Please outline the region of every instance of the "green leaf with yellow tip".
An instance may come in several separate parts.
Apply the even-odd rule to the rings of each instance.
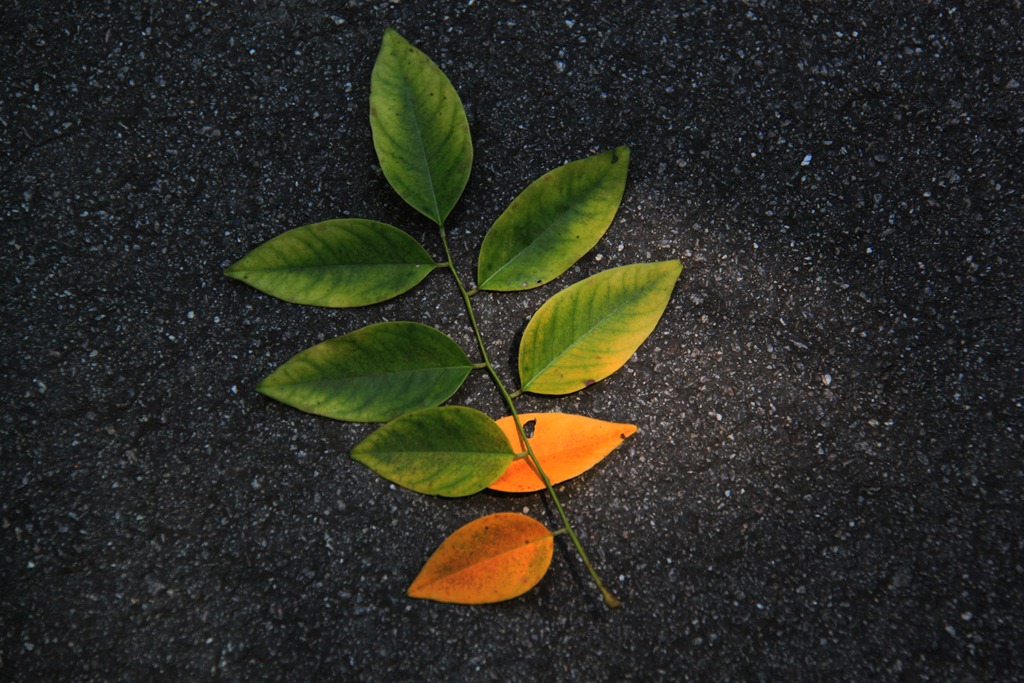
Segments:
[[[439,225],[443,223],[460,197],[470,175],[473,153],[468,121],[459,96],[445,74],[424,54],[392,29],[387,29],[384,35],[381,48],[371,74],[370,119],[373,142],[383,174],[396,193],[412,207]]]
[[[540,286],[556,278],[596,245],[611,224],[622,199],[629,165],[629,148],[620,147],[609,151],[563,165],[536,180],[517,197],[491,227],[482,244],[478,264],[477,287],[482,290],[519,291]]]
[[[414,287],[439,266],[416,240],[397,228],[380,222],[362,219],[336,219],[295,228],[268,240],[225,270],[225,274],[279,299],[294,303],[337,308],[365,306],[395,297]]]
[[[519,369],[522,390],[540,394],[560,395],[575,392],[607,377],[624,365],[655,328],[667,305],[682,268],[680,261],[671,261],[623,266],[602,272],[573,285],[550,298],[534,315],[525,329],[519,348]]]

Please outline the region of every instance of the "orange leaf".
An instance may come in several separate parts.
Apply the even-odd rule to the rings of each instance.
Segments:
[[[512,599],[528,591],[539,582],[549,568],[553,553],[553,535],[543,524],[519,513],[496,513],[473,521],[458,529],[441,544],[430,557],[408,590],[409,597],[463,604],[486,604]]]
[[[607,422],[583,416],[558,413],[531,413],[519,415],[525,428],[532,421],[533,435],[528,438],[542,467],[553,485],[579,475],[597,464],[637,430],[636,425]],[[514,460],[504,474],[488,487],[493,490],[515,493],[537,491],[546,488],[528,457]],[[519,435],[512,417],[508,416],[496,421],[517,451],[523,452],[526,448]]]

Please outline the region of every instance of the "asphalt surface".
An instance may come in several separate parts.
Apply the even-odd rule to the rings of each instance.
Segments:
[[[3,305],[0,484],[0,679],[16,681],[377,680],[1007,681],[1024,679],[1024,416],[1021,159],[1024,134],[1024,10],[1020,1],[576,3],[420,2],[9,2],[0,6],[0,135]],[[524,410],[559,410],[637,424],[639,432],[601,466],[559,488],[600,573],[626,606],[608,611],[563,537],[548,576],[523,598],[489,607],[461,607],[407,599],[404,592],[431,551],[456,527],[485,513],[525,509],[554,528],[555,516],[545,497],[484,494],[451,502],[396,489],[345,455],[371,428],[306,415],[258,395],[252,387],[286,358],[317,342],[381,320],[427,321],[474,351],[458,294],[442,271],[399,300],[340,312],[285,304],[222,276],[222,268],[282,230],[333,217],[365,217],[397,224],[442,258],[435,231],[391,192],[376,165],[368,122],[369,74],[385,28],[391,26],[433,57],[453,81],[468,111],[476,153],[473,177],[448,226],[458,269],[470,281],[482,235],[508,202],[535,177],[567,161],[625,143],[633,158],[623,206],[605,239],[564,277],[537,291],[474,298],[488,343],[513,388],[515,343],[531,312],[563,286],[614,265],[679,258],[685,272],[659,328],[622,372],[564,399],[523,398]],[[475,373],[452,401],[500,416],[501,406],[485,375]]]

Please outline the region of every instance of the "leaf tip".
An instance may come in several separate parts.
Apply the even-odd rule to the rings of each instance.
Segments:
[[[660,265],[671,270],[677,280],[681,275],[685,265],[682,259],[669,259],[669,260],[651,265]]]

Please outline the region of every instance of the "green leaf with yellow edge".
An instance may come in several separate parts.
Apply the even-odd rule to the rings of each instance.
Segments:
[[[629,165],[629,148],[619,148],[566,164],[546,174],[534,182],[517,197],[491,227],[482,244],[478,264],[477,287],[482,290],[511,291],[527,290],[549,282],[563,273],[598,242],[610,226],[622,199]]]
[[[519,370],[522,390],[540,394],[559,395],[575,392],[607,377],[624,365],[655,328],[669,302],[675,284],[682,270],[680,261],[671,261],[623,266],[602,272],[567,288],[550,298],[534,315],[525,329],[519,348]]]
[[[543,578],[550,566],[553,553],[553,535],[543,524],[519,513],[496,513],[473,521],[458,529],[435,550],[407,591],[410,597],[460,604],[488,604],[512,599],[530,590]]]
[[[637,430],[636,425],[603,421],[584,416],[552,412],[519,414],[519,418],[525,429],[530,445],[542,468],[552,485],[560,483],[586,472],[601,461]],[[499,479],[488,487],[492,490],[513,493],[531,492],[543,490],[545,486],[531,460],[527,457],[515,460]],[[527,449],[511,415],[495,421],[513,446],[523,453]]]
[[[502,430],[486,414],[470,408],[458,406],[447,406],[420,410],[403,415],[381,427],[353,448],[350,456],[396,484],[421,493],[450,497],[470,496],[484,489],[502,474],[512,461],[514,453]]]
[[[442,224],[460,197],[470,175],[473,153],[468,121],[459,96],[445,74],[424,54],[392,29],[387,29],[371,75],[370,118],[373,142],[383,174],[391,186],[404,201],[437,224]]]
[[[365,327],[343,336],[325,341],[301,352],[280,366],[257,386],[257,390],[274,399],[304,411],[340,420],[360,422],[384,422],[409,411],[442,404],[460,387],[474,366],[456,342],[432,327],[415,322],[382,322]]]
[[[362,219],[337,219],[304,226],[287,231],[265,242],[225,270],[225,275],[237,279],[279,299],[294,303],[337,308],[363,306],[378,303],[408,291],[439,266],[416,240],[397,228],[380,222]]]

